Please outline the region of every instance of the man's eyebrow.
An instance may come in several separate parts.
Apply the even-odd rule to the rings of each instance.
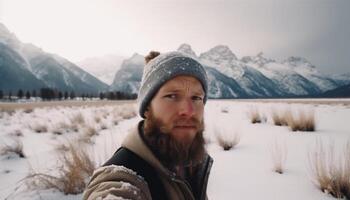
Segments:
[[[165,88],[164,91],[165,93],[176,92],[180,92],[181,90],[180,89],[172,88]]]
[[[197,95],[202,96],[203,95],[204,96],[205,95],[203,91],[195,91],[194,94]]]
[[[178,92],[182,92],[182,90],[174,88],[170,88],[170,86],[168,90],[168,88],[165,88],[163,92],[166,93],[173,93],[171,92],[177,93]],[[202,94],[204,97],[204,92],[199,90],[193,92],[195,93],[193,94],[201,96]]]

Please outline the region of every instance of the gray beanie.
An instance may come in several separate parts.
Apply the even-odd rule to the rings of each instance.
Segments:
[[[185,75],[192,76],[198,79],[201,83],[203,87],[205,93],[204,100],[204,104],[207,100],[208,80],[207,75],[204,68],[199,62],[185,54],[180,52],[168,52],[170,53],[161,54],[150,61],[146,64],[144,68],[143,75],[139,92],[138,96],[139,108],[139,113],[142,118],[145,118],[144,113],[147,107],[154,96],[164,83],[178,75]]]

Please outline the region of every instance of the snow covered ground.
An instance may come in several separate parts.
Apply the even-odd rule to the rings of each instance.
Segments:
[[[280,101],[269,101],[262,103],[253,101],[209,100],[205,112],[207,148],[209,153],[214,159],[214,163],[208,185],[208,193],[209,199],[239,199],[243,200],[270,199],[284,199],[288,200],[301,199],[310,200],[331,199],[335,198],[320,191],[312,181],[313,177],[310,169],[309,156],[314,149],[317,141],[323,141],[325,148],[334,143],[336,152],[340,152],[350,138],[350,100],[342,100],[342,103],[323,104],[319,100],[311,103]],[[102,163],[114,153],[127,133],[141,118],[135,117],[136,109],[136,104],[132,104],[95,106],[61,106],[19,109],[0,112],[0,147],[6,145],[13,145],[16,138],[22,142],[25,158],[21,158],[13,154],[5,154],[0,156],[0,199],[81,199],[81,195],[67,195],[52,189],[48,190],[30,191],[25,190],[23,179],[32,170],[56,175],[55,168],[60,165],[57,158],[58,146],[73,141],[80,141],[86,145],[98,164]],[[315,113],[316,132],[293,132],[287,127],[274,126],[272,118],[272,112],[288,110],[294,112]],[[285,153],[284,173],[280,174],[273,171],[272,151],[274,147]],[[216,136],[219,132],[225,138],[240,136],[240,142],[232,149],[226,152],[219,146]],[[254,110],[259,112],[263,119],[263,123],[251,124],[249,113]],[[91,137],[83,137],[89,132]]]

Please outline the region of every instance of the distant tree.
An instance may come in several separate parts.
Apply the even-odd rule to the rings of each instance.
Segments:
[[[9,91],[8,99],[11,100],[12,100],[12,91]]]
[[[129,99],[137,99],[137,95],[138,94],[134,93],[132,95],[131,93],[131,98]]]
[[[17,95],[18,98],[21,99],[22,99],[24,94],[22,89],[19,89]]]
[[[119,100],[123,98],[123,96],[122,92],[118,91],[115,93],[115,99]]]
[[[112,91],[110,91],[108,95],[108,99],[111,100],[115,100],[116,96],[116,94]]]
[[[37,96],[36,90],[32,90],[32,95],[30,96],[34,97],[38,97]]]
[[[4,99],[3,98],[4,95],[2,90],[0,90],[0,99]]]
[[[71,101],[72,100],[75,99],[76,96],[75,95],[74,91],[71,91],[70,96]]]
[[[68,98],[68,92],[66,90],[64,94],[64,99],[67,100]]]
[[[40,95],[43,100],[53,100],[51,99],[55,98],[55,91],[53,89],[49,88],[41,88],[40,91]]]
[[[29,91],[27,91],[26,94],[26,99],[30,99],[31,95]]]
[[[103,100],[105,98],[105,94],[102,92],[100,92],[99,96],[100,100]]]
[[[53,92],[53,98],[55,99],[59,99],[59,92],[61,92],[56,89],[54,89]]]
[[[61,100],[62,100],[63,96],[62,92],[60,90],[58,93],[58,99]]]

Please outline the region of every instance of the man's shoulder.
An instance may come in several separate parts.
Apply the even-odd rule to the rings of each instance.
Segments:
[[[145,199],[151,199],[150,191],[149,190],[146,181],[133,170],[123,166],[117,165],[113,165],[103,166],[95,170],[87,187],[84,193],[83,199],[94,199],[98,197],[104,198],[109,195],[125,198],[136,199],[143,197]],[[135,198],[129,198],[131,197],[137,197]]]

